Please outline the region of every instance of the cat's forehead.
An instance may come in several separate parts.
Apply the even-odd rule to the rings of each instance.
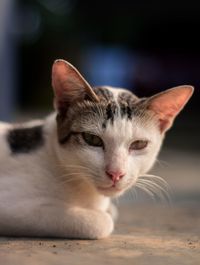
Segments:
[[[93,89],[100,99],[101,100],[106,100],[107,102],[112,101],[116,103],[120,104],[120,102],[134,103],[134,102],[138,101],[138,97],[128,90],[122,88],[106,86],[97,86],[99,87],[94,87]]]
[[[149,138],[152,131],[154,131],[154,127],[152,126],[151,121],[149,123],[143,122],[143,121],[139,116],[135,116],[131,119],[121,118],[119,116],[114,119],[113,124],[112,122],[108,122],[106,127],[102,132],[99,128],[99,133],[110,142],[111,141],[112,142],[113,140],[113,144],[118,143],[120,144],[133,139],[147,139]]]
[[[126,127],[128,123],[136,122],[138,116],[140,120],[145,120],[141,114],[142,107],[140,105],[141,100],[128,90],[123,89],[104,86],[105,87],[95,87],[94,90],[97,95],[99,99],[99,102],[92,102],[88,100],[84,100],[83,102],[80,102],[72,107],[68,117],[71,118],[73,117],[73,127],[82,129],[86,129],[94,131],[95,127],[97,131],[104,130],[109,127],[118,127],[119,131],[120,125]]]
[[[61,138],[65,138],[72,132],[80,133],[81,132],[87,132],[99,135],[108,139],[112,139],[116,138],[120,141],[131,138],[133,135],[140,136],[144,135],[144,138],[152,123],[151,118],[143,105],[143,101],[127,90],[108,87],[97,87],[93,89],[99,98],[99,102],[94,102],[86,98],[82,101],[72,104],[64,118],[57,118],[58,126],[58,132]]]
[[[106,126],[107,121],[111,121],[112,122],[117,118],[124,118],[131,119],[135,110],[137,104],[139,100],[134,94],[127,90],[120,88],[115,88],[107,86],[103,86],[101,87],[95,87],[94,90],[95,92],[98,96],[100,100],[100,103],[104,103],[105,119],[103,126]]]

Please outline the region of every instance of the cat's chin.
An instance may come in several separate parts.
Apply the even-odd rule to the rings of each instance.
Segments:
[[[114,187],[115,186],[110,186],[112,187],[97,187],[98,192],[104,195],[104,196],[111,197],[117,197],[123,194],[126,189]]]

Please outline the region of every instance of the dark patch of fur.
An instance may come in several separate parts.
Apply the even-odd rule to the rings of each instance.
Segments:
[[[117,106],[115,102],[111,102],[107,105],[106,110],[106,118],[107,122],[108,120],[112,121],[110,122],[113,123],[115,115],[116,115],[117,111]]]
[[[25,128],[16,128],[9,131],[7,135],[7,140],[9,144],[11,150],[13,154],[26,153],[30,153],[30,152],[35,150],[42,146],[44,143],[44,139],[43,135],[42,126],[33,126],[35,127]]]
[[[114,97],[113,98],[113,93],[107,89],[103,87],[95,87],[93,88],[95,93],[97,94],[100,99],[101,100],[112,101]]]
[[[118,98],[118,102],[120,106],[120,112],[122,117],[127,116],[128,119],[132,119],[133,114],[135,110],[136,103],[138,102],[138,98],[131,93],[129,92],[123,92],[119,94]]]

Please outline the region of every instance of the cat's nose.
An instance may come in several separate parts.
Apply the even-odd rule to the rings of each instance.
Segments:
[[[124,177],[125,173],[126,172],[118,171],[114,171],[106,170],[106,173],[109,178],[115,183],[119,181],[120,179]]]

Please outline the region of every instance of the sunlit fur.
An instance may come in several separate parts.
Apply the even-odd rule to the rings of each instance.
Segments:
[[[105,128],[102,125],[103,107],[96,104],[97,111],[88,113],[88,115],[78,115],[76,119],[71,118],[71,124],[68,130],[79,132],[86,131],[98,135],[104,141],[104,148],[88,146],[79,135],[72,135],[65,144],[60,144],[58,137],[58,131],[55,113],[43,120],[17,126],[30,127],[36,124],[43,124],[44,145],[33,152],[22,154],[12,154],[6,139],[8,131],[16,126],[8,124],[0,123],[0,235],[25,236],[51,236],[56,237],[94,239],[106,237],[113,231],[116,212],[115,208],[110,202],[110,197],[119,196],[132,186],[144,187],[144,181],[149,192],[155,190],[150,181],[141,179],[137,183],[138,177],[147,173],[154,163],[162,143],[163,135],[158,128],[158,122],[154,115],[147,115],[141,112],[130,119],[123,117],[118,113],[113,121],[108,121]],[[106,165],[115,170],[122,170],[127,174],[112,188],[112,182],[105,172]],[[130,151],[129,147],[132,142],[139,139],[146,139],[149,143],[145,149],[136,151]],[[81,102],[75,107],[70,109],[68,115],[74,116],[77,110],[83,107]],[[113,92],[116,101],[121,90],[106,87]]]
[[[85,130],[100,136],[104,142],[105,146],[105,151],[102,148],[89,146],[83,142],[83,138],[79,143],[72,137],[65,145],[60,145],[58,141],[57,134],[56,114],[53,114],[43,121],[44,130],[45,144],[42,148],[29,154],[12,155],[6,142],[5,137],[8,129],[14,126],[1,123],[0,130],[0,142],[1,146],[0,159],[0,234],[5,235],[58,236],[65,237],[98,238],[104,237],[111,233],[113,229],[113,221],[107,211],[110,211],[110,201],[109,197],[116,196],[121,194],[135,183],[139,175],[146,173],[152,165],[159,150],[162,140],[161,136],[156,128],[156,124],[153,120],[148,122],[143,122],[142,118],[136,117],[131,120],[118,116],[112,125],[109,121],[106,128],[103,131],[99,116],[95,127],[94,124],[95,114],[90,114],[94,117],[75,121],[71,126],[77,130]],[[106,164],[115,169],[123,169],[126,173],[123,179],[116,184],[116,188],[106,190],[112,183],[105,173],[105,168]],[[129,152],[129,144],[139,138],[143,138],[149,140],[149,145],[145,150]],[[22,125],[25,126],[30,126],[43,123],[40,121]],[[85,220],[84,226],[79,224]],[[116,90],[115,95],[120,92]],[[84,209],[88,209],[85,214]],[[92,223],[90,226],[90,217]],[[98,212],[101,211],[102,215]]]

